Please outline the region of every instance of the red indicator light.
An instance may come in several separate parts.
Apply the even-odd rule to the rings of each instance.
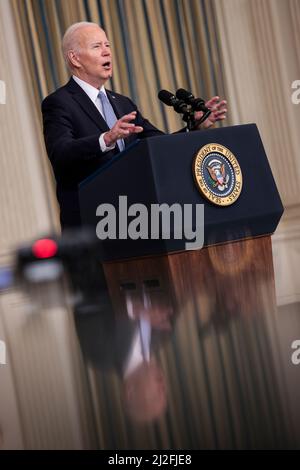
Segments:
[[[33,244],[32,249],[33,254],[38,258],[50,258],[54,256],[57,252],[58,248],[56,242],[50,239],[40,239],[42,240],[38,240]]]

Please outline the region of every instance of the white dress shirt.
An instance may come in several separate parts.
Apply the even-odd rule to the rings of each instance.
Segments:
[[[101,101],[98,95],[100,91],[103,91],[106,96],[106,91],[103,85],[100,90],[91,85],[84,81],[73,75],[72,77],[74,80],[83,90],[88,96],[96,107],[105,120]],[[108,147],[105,143],[104,138],[104,134],[106,133],[102,133],[99,138],[99,144],[102,152],[106,152],[115,148],[115,144],[112,145]]]
[[[123,370],[123,375],[125,379],[132,374],[143,362],[150,363],[150,355],[151,333],[151,327],[149,319],[145,316],[141,315],[138,321],[138,325],[135,333],[133,339],[130,350],[125,363]]]

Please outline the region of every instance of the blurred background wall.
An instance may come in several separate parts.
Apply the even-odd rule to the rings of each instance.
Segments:
[[[13,248],[20,243],[59,228],[54,182],[43,144],[40,108],[40,102],[49,93],[66,82],[68,77],[60,50],[60,42],[64,31],[72,23],[84,20],[97,22],[105,29],[111,42],[114,56],[114,75],[109,87],[133,98],[147,117],[160,128],[167,131],[174,131],[181,126],[179,117],[157,100],[157,91],[162,88],[176,90],[179,86],[191,89],[195,95],[207,98],[216,94],[227,97],[229,113],[226,125],[257,123],[285,208],[285,214],[273,239],[273,248],[278,306],[300,302],[300,279],[298,266],[300,257],[300,157],[300,104],[292,104],[292,82],[300,79],[300,0],[0,0],[0,80],[5,83],[6,97],[0,101],[0,186],[1,208],[0,241],[0,266],[11,265]],[[32,357],[30,341],[25,342],[23,353],[13,353],[14,333],[22,321],[15,308],[23,302],[9,293],[0,295],[0,339],[7,340],[9,359],[20,373],[27,366],[27,375],[6,376],[6,412],[10,401],[14,410],[23,410],[21,404],[13,394],[14,384],[29,384],[37,372],[36,367],[28,367],[26,352]],[[71,322],[52,316],[53,329],[61,325],[61,346],[44,336],[48,346],[41,355],[45,367],[52,367],[50,358],[60,346],[62,355]],[[53,436],[53,446],[58,445],[67,428],[74,429],[74,411],[77,401],[73,395],[73,411],[65,410],[63,430],[57,414],[57,436]],[[62,363],[53,374],[54,382],[59,376],[57,401],[69,395],[70,383],[64,375]],[[72,351],[76,354],[76,344],[71,344],[68,367],[76,368],[72,359]],[[20,415],[15,411],[9,425],[19,427]],[[77,435],[66,446],[77,446],[85,440]],[[18,446],[26,445],[20,430]],[[45,399],[51,400],[51,387],[48,387],[48,395]],[[33,404],[29,388],[27,398]],[[78,422],[82,419],[79,409],[77,415]],[[40,370],[40,379],[42,384],[43,374]]]

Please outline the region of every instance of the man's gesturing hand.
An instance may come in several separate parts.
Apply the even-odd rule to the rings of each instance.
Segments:
[[[197,125],[197,121],[199,121],[203,115],[203,111],[199,111],[195,113],[196,125],[196,129],[202,128],[204,129],[208,129],[218,121],[226,119],[227,107],[227,100],[222,100],[217,96],[213,96],[210,100],[206,101],[205,106],[212,111],[210,115],[201,125]]]
[[[109,131],[104,134],[104,138],[105,144],[109,147],[116,144],[117,140],[126,138],[130,135],[134,133],[140,133],[143,131],[143,127],[137,126],[136,127],[134,123],[130,123],[136,118],[136,110],[131,113],[123,116],[123,117],[116,121],[115,125]]]

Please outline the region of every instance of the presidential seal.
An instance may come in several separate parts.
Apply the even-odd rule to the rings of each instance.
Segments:
[[[193,163],[193,174],[197,186],[202,195],[212,203],[221,206],[227,206],[232,204],[239,198],[242,188],[242,173],[238,161],[231,151],[222,145],[215,143],[210,143],[202,147],[198,152]]]

